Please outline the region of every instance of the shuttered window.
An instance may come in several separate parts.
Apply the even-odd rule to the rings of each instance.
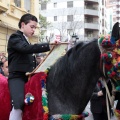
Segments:
[[[73,1],[68,1],[67,4],[67,8],[69,8],[73,7]]]
[[[17,7],[21,7],[21,0],[14,0],[14,2]]]
[[[46,10],[46,3],[42,3],[41,6],[41,10]]]
[[[54,21],[57,21],[57,16],[54,16]]]
[[[73,15],[68,15],[67,17],[67,21],[73,21]]]
[[[29,0],[24,0],[24,6],[27,12],[30,12],[31,4],[30,0],[28,1]]]

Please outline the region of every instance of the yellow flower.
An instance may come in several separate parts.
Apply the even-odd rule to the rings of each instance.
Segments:
[[[116,59],[115,58],[112,60],[112,64],[116,64]]]
[[[48,107],[44,106],[43,107],[43,108],[46,114],[47,112],[48,114]]]
[[[71,120],[77,120],[78,119],[78,115],[72,115],[70,119]]]
[[[120,49],[118,49],[117,52],[120,56]]]

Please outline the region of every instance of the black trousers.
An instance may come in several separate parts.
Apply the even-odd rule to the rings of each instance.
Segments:
[[[93,115],[93,119],[96,120],[108,120],[107,113],[103,111],[102,113],[92,113]]]
[[[25,92],[24,94],[25,90],[25,86],[24,88],[26,81],[23,79],[25,78],[10,78],[12,79],[8,79],[8,82],[10,93],[12,106],[16,109],[21,109],[22,111],[24,106],[24,102]]]

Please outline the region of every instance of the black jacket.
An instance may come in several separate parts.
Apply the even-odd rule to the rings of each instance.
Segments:
[[[106,91],[104,86],[101,87],[97,84],[99,83],[97,83],[93,93],[90,100],[90,104],[91,112],[94,113],[101,113],[104,109],[104,111],[108,111],[106,109]],[[112,87],[111,83],[109,80],[107,84],[107,85],[110,92],[111,95]],[[103,96],[98,96],[97,93],[102,90],[103,94]],[[97,81],[101,83],[101,80]]]
[[[49,45],[48,43],[36,44],[32,45],[28,43],[28,42],[21,31],[17,31],[17,32],[11,35],[8,42],[8,48],[7,46],[8,54],[8,61],[9,71],[10,73],[19,72],[31,72],[36,66],[36,62],[35,57],[33,53],[37,53],[49,51],[50,50]]]

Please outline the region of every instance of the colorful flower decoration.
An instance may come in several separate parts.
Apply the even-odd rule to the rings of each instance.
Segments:
[[[75,115],[67,114],[61,115],[59,114],[50,116],[49,120],[81,120],[81,118],[84,118],[89,116],[89,113],[88,112],[84,112],[80,115]]]
[[[113,46],[113,45],[110,39],[110,35],[106,35],[108,36],[103,36],[99,39],[99,43],[103,46],[101,47],[108,48]]]
[[[116,117],[120,118],[120,110],[115,109],[114,112],[115,113]]]
[[[104,48],[104,52],[102,53],[101,54],[101,60],[105,66],[104,65],[105,69],[105,73],[106,72],[108,77],[114,80],[115,82],[116,91],[119,91],[120,93],[120,39],[116,41],[115,38],[111,36],[112,37],[105,37],[101,36],[103,37],[99,39],[99,42],[102,47],[103,50]],[[114,112],[116,116],[120,119],[120,110],[117,110],[117,108]]]
[[[111,64],[113,56],[111,52],[109,52],[101,54],[101,59],[105,64],[105,68],[110,70],[112,68],[112,64]]]
[[[118,86],[117,85],[116,90],[120,92],[120,86]]]
[[[25,96],[25,100],[24,101],[26,105],[28,105],[32,104],[35,98],[34,97],[31,93],[27,93]]]
[[[114,78],[112,79],[116,80],[120,79],[120,40],[117,40],[116,43],[114,37],[110,37],[109,35],[104,37],[102,36],[103,37],[99,39],[99,41],[100,45],[104,48],[102,49],[105,49],[105,52],[101,54],[101,59],[105,66],[105,70],[109,78]],[[110,49],[107,49],[108,48]]]

